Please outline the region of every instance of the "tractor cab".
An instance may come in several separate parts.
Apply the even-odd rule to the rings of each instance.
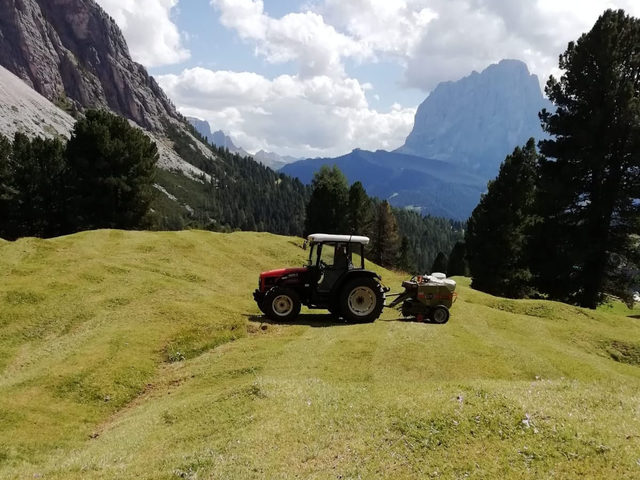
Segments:
[[[370,240],[366,237],[342,235],[315,234],[308,237],[309,255],[307,267],[309,271],[311,281],[317,285],[317,290],[319,294],[330,292],[339,280],[349,272],[355,270],[364,270],[364,248]]]

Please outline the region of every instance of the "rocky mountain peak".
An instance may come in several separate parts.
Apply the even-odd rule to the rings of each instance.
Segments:
[[[450,162],[491,176],[496,174],[499,165],[515,146],[522,145],[532,136],[538,139],[544,136],[537,113],[544,108],[550,108],[550,104],[542,94],[537,76],[530,73],[525,63],[518,60],[503,60],[488,67],[480,73],[474,72],[460,80],[440,83],[419,107],[416,114],[414,128],[398,152]]]
[[[0,64],[19,77],[36,91],[54,103],[63,104],[71,103],[81,108],[107,108],[124,116],[152,131],[162,132],[167,118],[179,119],[180,115],[145,68],[132,60],[122,33],[113,20],[92,0],[0,0]]]

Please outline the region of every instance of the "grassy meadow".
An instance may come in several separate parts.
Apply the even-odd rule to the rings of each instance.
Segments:
[[[95,231],[50,240],[24,239],[14,243],[0,241],[0,478],[84,479],[389,478],[531,478],[640,478],[640,317],[640,311],[616,305],[593,312],[553,302],[504,300],[469,289],[467,279],[459,278],[459,296],[447,325],[433,325],[401,320],[397,311],[389,310],[374,324],[345,325],[324,314],[305,311],[295,324],[277,324],[261,318],[251,296],[261,270],[304,264],[306,252],[300,248],[301,240],[267,234],[247,233],[220,234],[197,231],[166,233]],[[379,269],[385,283],[397,292],[405,275]]]

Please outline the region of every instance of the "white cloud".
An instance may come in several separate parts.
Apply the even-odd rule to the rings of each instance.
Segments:
[[[290,13],[277,20],[265,14],[262,0],[210,0],[219,11],[222,24],[235,30],[242,39],[255,44],[256,53],[263,56],[271,63],[297,62],[300,74],[306,77],[319,75],[340,76],[344,74],[342,59],[346,57],[366,58],[371,55],[367,45],[358,42],[354,39],[337,31],[334,27],[325,23],[322,16],[314,12]]]
[[[601,13],[608,8],[624,8],[629,14],[640,15],[640,2],[633,0],[528,0],[524,1],[500,0],[400,0],[392,2],[385,0],[318,0],[310,6],[316,12],[322,14],[325,21],[369,48],[374,55],[396,58],[406,67],[405,84],[428,92],[440,81],[455,80],[475,70],[481,70],[490,64],[505,58],[517,58],[525,61],[533,72],[541,77],[542,83],[552,73],[557,73],[558,56],[566,47],[569,41],[577,39],[581,33],[588,31]]]
[[[214,71],[195,67],[177,75],[165,75],[158,78],[160,84],[185,114],[207,119],[215,129],[222,129],[231,135],[237,143],[250,151],[264,149],[288,155],[308,157],[342,155],[357,146],[365,149],[396,148],[402,145],[412,126],[416,109],[395,105],[387,112],[382,113],[369,108],[364,91],[371,88],[355,79],[324,76],[308,77],[281,75],[272,81],[253,73],[242,72]]]
[[[116,22],[123,32],[133,58],[140,63],[147,67],[154,67],[182,62],[190,57],[190,53],[182,44],[182,39],[177,27],[171,19],[171,11],[177,4],[179,0],[96,0],[100,5]]]

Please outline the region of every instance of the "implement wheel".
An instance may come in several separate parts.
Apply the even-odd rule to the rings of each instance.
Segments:
[[[449,320],[450,312],[445,306],[439,305],[435,307],[431,312],[430,317],[433,322],[437,324],[445,324]]]

